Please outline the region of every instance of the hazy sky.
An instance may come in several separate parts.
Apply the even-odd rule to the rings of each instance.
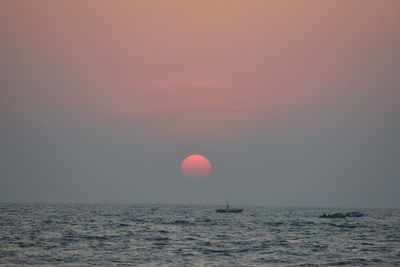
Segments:
[[[125,1],[27,1],[1,0],[0,8],[0,201],[91,202],[221,204],[229,197],[231,204],[386,207],[400,207],[400,1],[304,1],[161,0]],[[206,181],[189,181],[182,177],[179,170],[180,162],[189,154],[203,154],[213,163],[213,173]]]

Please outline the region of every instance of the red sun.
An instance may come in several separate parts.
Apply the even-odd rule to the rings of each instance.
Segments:
[[[201,155],[191,155],[187,157],[182,161],[180,169],[183,176],[190,180],[201,180],[207,178],[210,174],[212,170],[212,167],[210,161],[205,157]]]

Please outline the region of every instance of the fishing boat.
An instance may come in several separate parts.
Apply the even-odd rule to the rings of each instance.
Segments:
[[[234,208],[230,208],[228,201],[227,199],[226,204],[226,208],[222,209],[217,209],[216,211],[220,213],[240,213],[244,210],[242,209]]]
[[[325,214],[325,212],[322,216],[321,214],[320,218],[338,218],[355,217],[363,217],[364,215],[363,213],[359,212],[350,212],[348,213],[344,213],[346,214],[341,213]]]

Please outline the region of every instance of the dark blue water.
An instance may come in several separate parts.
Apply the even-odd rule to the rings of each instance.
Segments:
[[[24,266],[28,265],[49,266],[237,266],[267,266],[271,265],[298,266],[342,265],[359,266],[365,265],[380,266],[400,265],[400,210],[364,209],[365,217],[340,219],[323,219],[318,216],[324,213],[353,211],[348,209],[248,207],[240,214],[220,214],[215,212],[216,206],[130,205],[58,204],[18,204],[2,203],[0,207],[0,266]]]

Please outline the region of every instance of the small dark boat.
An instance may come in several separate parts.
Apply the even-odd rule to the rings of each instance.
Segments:
[[[216,211],[220,213],[240,213],[244,210],[242,209],[230,208],[227,208],[223,209],[217,209]]]
[[[231,208],[230,209],[229,204],[227,200],[226,208],[224,209],[217,209],[216,211],[220,213],[240,213],[244,210],[242,209],[235,208]]]
[[[341,213],[325,214],[325,212],[322,216],[321,214],[320,218],[338,218],[355,217],[363,217],[364,215],[363,213],[359,212],[350,212],[348,213],[344,213],[346,214]]]

